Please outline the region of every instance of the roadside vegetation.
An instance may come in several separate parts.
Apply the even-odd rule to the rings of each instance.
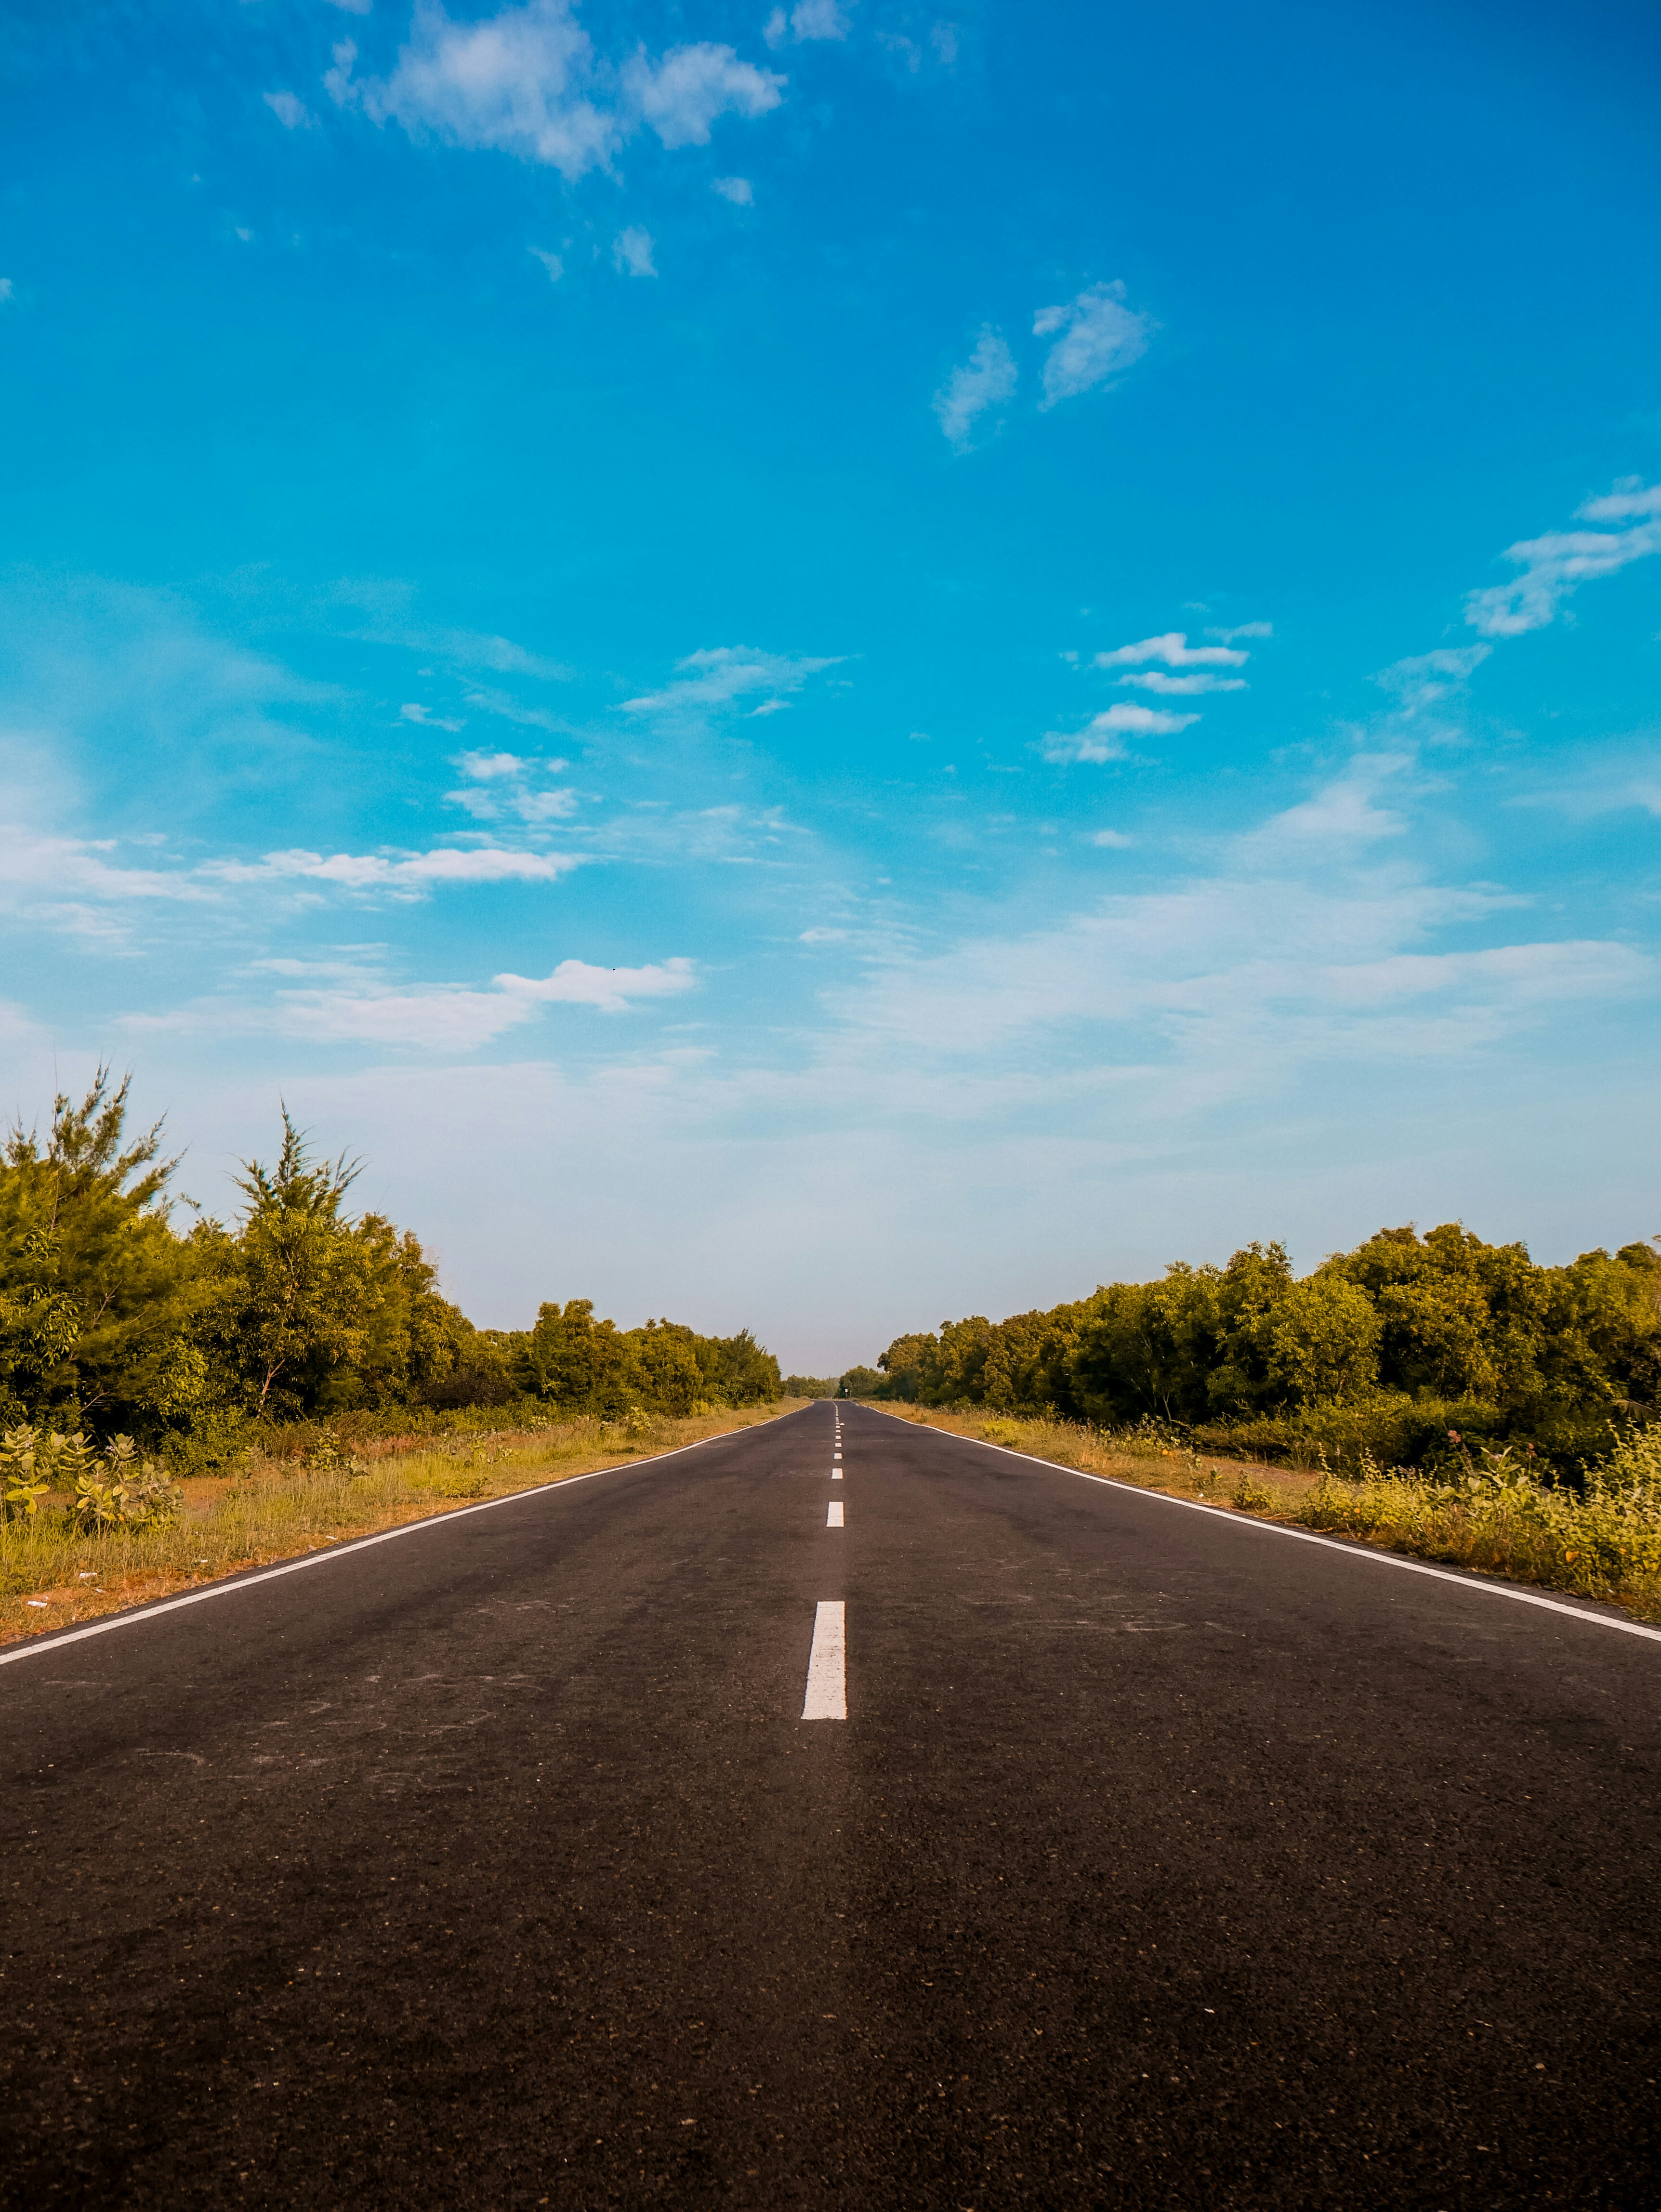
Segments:
[[[435,1268],[414,1234],[349,1203],[357,1164],[316,1159],[285,1112],[275,1158],[244,1163],[234,1217],[222,1222],[175,1194],[161,1128],[127,1129],[128,1089],[101,1071],[84,1099],[57,1098],[48,1133],[14,1127],[0,1154],[0,1634],[76,1617],[119,1601],[435,1510],[434,1502],[534,1481],[765,1417],[783,1395],[777,1361],[745,1330],[717,1339],[663,1318],[622,1330],[581,1297],[544,1303],[527,1329],[480,1329],[438,1291]]]
[[[1340,1474],[1406,1469],[1429,1479],[1458,1473],[1470,1453],[1510,1452],[1509,1463],[1545,1486],[1579,1483],[1628,1430],[1661,1419],[1661,1261],[1653,1241],[1588,1252],[1563,1267],[1536,1266],[1521,1243],[1493,1246],[1452,1223],[1421,1235],[1411,1226],[1386,1230],[1297,1279],[1282,1245],[1253,1243],[1221,1267],[1174,1264],[1154,1283],[1104,1285],[1086,1299],[995,1322],[977,1316],[894,1340],[873,1369],[855,1369],[841,1379],[850,1395],[883,1402],[1055,1416],[1122,1432],[1151,1421],[1204,1452],[1310,1468],[1321,1459]]]
[[[142,1518],[99,1520],[76,1510],[68,1490],[48,1491],[36,1512],[13,1510],[0,1528],[0,1644],[70,1625],[350,1538],[667,1450],[764,1421],[786,1407],[770,1403],[745,1409],[711,1409],[677,1418],[634,1413],[621,1421],[538,1419],[522,1427],[487,1427],[478,1419],[426,1434],[376,1434],[360,1421],[355,1433],[313,1424],[272,1440],[280,1449],[248,1448],[231,1472],[173,1483],[163,1510]],[[15,1480],[16,1461],[7,1457],[8,1487]]]
[[[1086,1298],[995,1322],[976,1316],[895,1340],[876,1363],[839,1379],[848,1395],[1053,1458],[1444,1561],[1617,1602],[1661,1618],[1661,1260],[1653,1240],[1588,1252],[1562,1267],[1536,1265],[1521,1243],[1494,1245],[1451,1223],[1421,1235],[1413,1225],[1385,1230],[1298,1279],[1281,1243],[1252,1243],[1220,1267],[1174,1263],[1157,1282],[1103,1285]]]
[[[1386,1473],[1367,1458],[1349,1480],[1331,1470],[1319,1445],[1302,1466],[1223,1458],[1199,1449],[1192,1434],[1150,1420],[1116,1431],[1047,1414],[1025,1417],[955,1412],[888,1399],[880,1410],[926,1425],[979,1438],[1069,1467],[1261,1517],[1349,1537],[1435,1562],[1622,1606],[1646,1620],[1661,1621],[1661,1424],[1628,1430],[1576,1485],[1544,1483],[1506,1449],[1458,1444],[1433,1477],[1401,1468]]]

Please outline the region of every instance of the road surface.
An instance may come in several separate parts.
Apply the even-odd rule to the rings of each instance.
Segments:
[[[446,1519],[0,1665],[5,1905],[0,2199],[17,2206],[549,2207],[958,2208],[1645,2207],[1661,2203],[1657,1969],[1661,1641],[1618,1632],[1593,1609],[1556,1611],[1074,1474],[864,1410],[824,1404],[729,1438]]]

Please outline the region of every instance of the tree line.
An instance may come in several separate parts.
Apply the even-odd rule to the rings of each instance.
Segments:
[[[1384,1230],[1298,1279],[1282,1244],[1253,1243],[1221,1266],[1173,1263],[1158,1281],[1100,1285],[1089,1297],[994,1322],[978,1315],[894,1340],[876,1364],[841,1378],[849,1395],[937,1406],[1039,1412],[1116,1426],[1152,1419],[1194,1431],[1209,1446],[1270,1451],[1319,1442],[1345,1457],[1367,1449],[1383,1465],[1433,1463],[1454,1437],[1524,1442],[1548,1465],[1572,1471],[1609,1448],[1610,1427],[1661,1417],[1661,1261],[1653,1241],[1587,1252],[1562,1267],[1535,1264],[1524,1243],[1488,1244],[1456,1222],[1420,1234],[1413,1225]]]
[[[582,1298],[543,1304],[529,1330],[480,1330],[438,1291],[435,1269],[414,1234],[375,1212],[351,1212],[356,1163],[317,1160],[285,1110],[275,1160],[243,1163],[234,1217],[223,1222],[171,1195],[177,1161],[163,1158],[161,1124],[132,1136],[127,1128],[129,1085],[101,1070],[83,1100],[58,1097],[48,1135],[15,1125],[0,1148],[0,1429],[28,1423],[103,1437],[124,1435],[183,1464],[223,1457],[255,1420],[327,1419],[356,1410],[503,1405],[525,1398],[574,1415],[683,1414],[705,1406],[767,1403],[782,1395],[778,1362],[746,1331],[716,1339],[663,1319],[622,1330]]]

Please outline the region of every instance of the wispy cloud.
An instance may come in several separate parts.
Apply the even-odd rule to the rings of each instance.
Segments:
[[[1256,620],[1227,628],[1208,627],[1205,635],[1226,645],[1243,638],[1268,639],[1274,635],[1273,625],[1269,621]]]
[[[818,40],[843,41],[851,31],[851,0],[800,0],[788,15],[784,8],[776,6],[764,26],[763,36],[769,47],[776,51],[789,39],[798,42]]]
[[[1482,636],[1497,639],[1519,635],[1550,624],[1565,600],[1583,584],[1613,574],[1633,562],[1661,551],[1661,484],[1646,487],[1636,478],[1619,483],[1610,494],[1584,502],[1575,519],[1595,523],[1626,523],[1624,530],[1555,532],[1507,547],[1504,557],[1523,570],[1512,582],[1471,592],[1466,599],[1466,621]]]
[[[1236,691],[1249,688],[1244,678],[1225,677],[1204,672],[1173,677],[1156,670],[1124,674],[1117,679],[1120,684],[1135,686],[1165,696],[1197,696],[1210,693]]]
[[[627,97],[667,149],[709,143],[714,122],[727,112],[753,119],[780,106],[786,79],[740,60],[728,46],[703,43],[674,48],[654,64],[642,50],[624,67],[622,82]]]
[[[437,716],[421,702],[405,702],[399,708],[400,720],[417,726],[435,727],[453,733],[465,726],[464,720]]]
[[[614,265],[619,272],[636,277],[655,277],[658,274],[654,258],[654,241],[649,233],[639,226],[630,226],[621,232],[613,241],[612,256]]]
[[[761,692],[782,705],[784,696],[797,693],[808,678],[838,664],[840,657],[813,657],[773,654],[742,646],[699,649],[676,664],[675,679],[660,690],[624,702],[624,711],[634,714],[659,716],[673,722],[701,721],[715,711]]]
[[[535,1019],[550,1005],[584,1007],[609,1015],[625,1014],[642,1004],[676,995],[697,987],[697,975],[691,960],[678,958],[638,968],[605,968],[575,959],[562,961],[546,978],[499,974],[489,989],[454,985],[394,986],[370,975],[344,983],[303,982],[276,991],[271,1007],[241,1009],[241,1020],[315,1042],[419,1048],[430,1056],[475,1051]],[[185,1010],[167,1024],[177,1027],[235,1024],[238,1011],[223,1006],[211,1010]]]
[[[205,879],[228,884],[288,881],[312,882],[352,892],[383,892],[404,897],[421,897],[438,885],[470,885],[508,882],[551,882],[581,865],[581,856],[541,854],[492,846],[464,848],[439,848],[423,853],[323,854],[303,849],[270,853],[256,863],[222,860],[205,864],[198,873]]]
[[[636,968],[605,968],[570,958],[560,963],[547,977],[535,980],[506,973],[494,979],[499,988],[532,1005],[557,1003],[589,1006],[605,1012],[623,1012],[636,1001],[679,994],[695,987],[697,977],[694,964],[689,958],[673,957],[663,963]]]
[[[1527,902],[1490,887],[1431,883],[1415,867],[1403,815],[1378,798],[1409,778],[1406,756],[1360,756],[1335,779],[1220,848],[1214,866],[1152,890],[1120,895],[1050,928],[970,939],[945,955],[916,960],[896,953],[832,1000],[843,1024],[837,1061],[895,1091],[910,1078],[936,1089],[943,1065],[963,1070],[952,1094],[965,1113],[1009,1103],[1001,1077],[1015,1040],[1053,1034],[1118,1081],[1127,1115],[1139,1097],[1151,1124],[1258,1089],[1287,1087],[1301,1063],[1466,1058],[1560,1007],[1653,990],[1654,963],[1621,943],[1582,939],[1440,948],[1441,933],[1488,926]]]
[[[508,752],[487,753],[476,751],[461,754],[453,763],[466,781],[463,787],[445,793],[447,803],[459,806],[478,821],[515,819],[532,830],[569,818],[579,810],[578,794],[568,787],[551,786],[545,780],[557,776],[568,764],[563,760],[544,761],[528,760]]]
[[[726,113],[757,118],[780,106],[786,79],[741,60],[729,46],[704,42],[674,47],[654,61],[642,46],[615,74],[602,69],[569,0],[532,0],[478,21],[455,22],[436,0],[418,0],[410,34],[391,76],[384,81],[356,77],[357,51],[350,40],[338,45],[325,86],[338,106],[359,107],[375,122],[394,121],[417,138],[430,134],[460,148],[502,151],[520,160],[556,168],[569,182],[611,166],[617,150],[644,124],[669,148],[708,143],[713,124]]]
[[[285,129],[291,131],[314,128],[316,119],[302,100],[289,90],[280,90],[263,94],[265,102]]]
[[[1095,715],[1081,730],[1074,732],[1050,732],[1038,743],[1043,758],[1054,763],[1102,763],[1129,757],[1126,740],[1129,736],[1177,734],[1200,719],[1199,715],[1171,713],[1126,702],[1117,704]]]
[[[751,180],[739,175],[713,179],[712,190],[734,205],[749,206],[753,204],[754,194]]]
[[[1128,307],[1123,282],[1115,281],[1089,287],[1070,302],[1043,308],[1034,317],[1033,331],[1037,337],[1061,333],[1047,355],[1043,371],[1043,408],[1089,391],[1131,366],[1144,355],[1158,325],[1152,317]]]
[[[1397,661],[1378,672],[1372,680],[1397,700],[1406,714],[1420,713],[1462,691],[1474,671],[1489,657],[1494,648],[1488,644],[1460,648],[1441,648]]]
[[[989,410],[1006,404],[1016,392],[1019,378],[1015,362],[1002,335],[989,326],[983,329],[970,362],[953,369],[944,386],[934,394],[933,407],[943,433],[959,452],[968,449],[977,422]]]
[[[551,283],[558,283],[564,275],[563,259],[559,253],[532,246],[527,251],[543,265]]]
[[[1238,667],[1249,661],[1249,653],[1222,644],[1189,647],[1185,633],[1165,633],[1095,654],[1094,665],[1102,670],[1158,663],[1171,668]]]

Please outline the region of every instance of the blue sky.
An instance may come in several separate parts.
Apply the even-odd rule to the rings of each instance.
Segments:
[[[481,1323],[522,1324],[545,1296],[757,1331],[791,1364],[828,1372],[948,1313],[1010,1311],[1280,1234],[1305,1267],[1384,1222],[1461,1218],[1552,1259],[1661,1230],[1654,1176],[1661,597],[1661,28],[1640,6],[911,6],[900,0],[413,10],[404,0],[175,0],[175,5],[11,9],[0,29],[0,353],[1,1103],[31,1121],[105,1057],[187,1149],[185,1188],[222,1208],[235,1156],[271,1146],[279,1097],[441,1256],[446,1286]]]

